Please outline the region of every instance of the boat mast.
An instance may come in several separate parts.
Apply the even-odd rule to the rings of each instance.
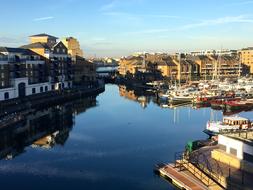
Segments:
[[[218,52],[218,78],[220,81],[221,70],[221,65],[222,59],[221,55],[222,57],[223,48],[221,45],[221,49],[219,54]]]
[[[214,62],[213,78],[213,80],[217,79],[217,61],[215,58],[213,62]]]
[[[143,59],[143,63],[142,66],[144,70],[146,67],[146,60],[145,59],[146,53],[144,51]]]
[[[239,71],[238,76],[238,80],[241,76],[241,67],[242,63],[241,59],[241,55],[239,55],[239,69],[238,73]]]
[[[180,52],[178,57],[179,63],[179,86],[181,86],[181,54]]]

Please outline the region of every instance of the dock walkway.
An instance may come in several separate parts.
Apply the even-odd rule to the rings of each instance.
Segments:
[[[207,190],[209,189],[200,182],[196,179],[195,179],[188,175],[185,175],[181,170],[181,172],[176,169],[170,164],[169,164],[159,169],[160,174],[165,177],[172,181],[172,183],[181,189],[192,190]]]

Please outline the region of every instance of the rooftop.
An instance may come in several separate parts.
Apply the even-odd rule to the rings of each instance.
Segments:
[[[249,47],[248,48],[244,48],[241,50],[253,50],[253,47]]]
[[[38,34],[30,36],[31,37],[47,37],[51,38],[58,39],[57,37],[50,35],[49,35],[45,33],[40,33],[42,34]]]
[[[253,146],[253,131],[251,130],[246,130],[248,131],[244,131],[231,133],[224,134],[224,136],[237,140],[242,141],[242,142],[251,146]]]
[[[229,116],[231,117],[223,117],[223,119],[234,121],[246,121],[244,120],[248,121],[249,119],[237,116],[231,116],[233,117]]]
[[[18,48],[1,47],[0,48],[0,52],[1,52],[16,53],[26,55],[35,55],[37,54],[32,51],[28,49]]]
[[[44,43],[40,42],[36,42],[36,43],[29,44],[21,46],[20,48],[27,49],[38,49],[43,48],[48,49],[52,49],[54,44]]]

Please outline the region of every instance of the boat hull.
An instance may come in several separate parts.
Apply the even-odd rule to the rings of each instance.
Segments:
[[[203,132],[210,136],[210,137],[215,136],[217,136],[219,133],[206,129],[203,131]]]

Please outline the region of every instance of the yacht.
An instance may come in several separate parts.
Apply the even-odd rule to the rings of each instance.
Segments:
[[[197,89],[191,87],[184,89],[176,90],[171,93],[171,96],[169,102],[173,104],[178,103],[184,103],[188,102],[191,103],[195,97],[196,97],[199,92]]]

